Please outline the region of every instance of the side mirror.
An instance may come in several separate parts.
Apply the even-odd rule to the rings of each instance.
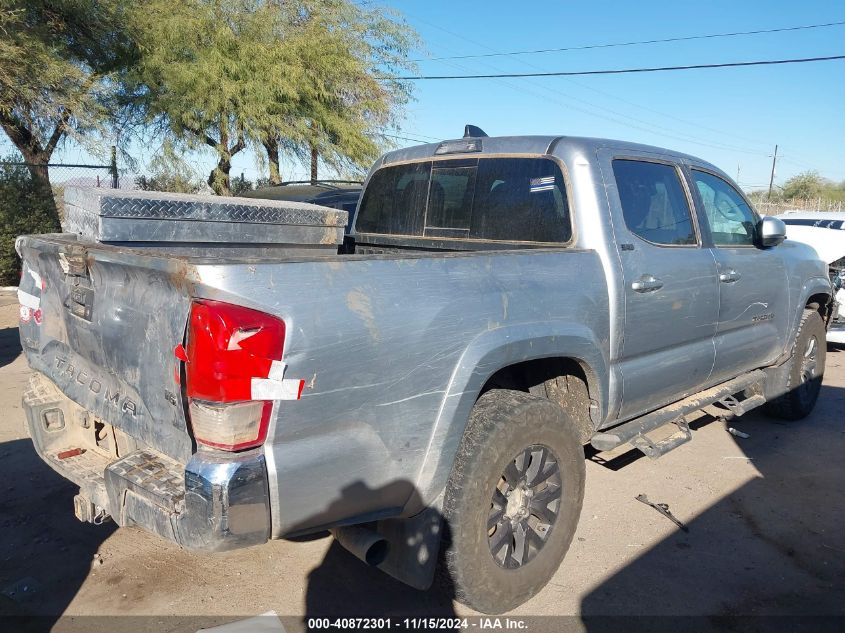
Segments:
[[[775,217],[769,216],[765,216],[760,221],[758,225],[758,232],[760,245],[765,248],[776,246],[783,242],[786,237],[786,226],[783,221]]]

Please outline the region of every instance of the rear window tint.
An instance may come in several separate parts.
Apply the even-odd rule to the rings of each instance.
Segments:
[[[629,230],[640,237],[655,244],[670,245],[691,245],[696,243],[690,208],[676,168],[668,164],[622,159],[614,159],[613,169],[625,221]]]
[[[385,167],[374,173],[365,190],[358,214],[356,228],[357,232],[428,237],[482,239],[501,241],[568,242],[571,237],[570,215],[564,182],[560,169],[554,161],[542,158],[473,158],[430,161]]]

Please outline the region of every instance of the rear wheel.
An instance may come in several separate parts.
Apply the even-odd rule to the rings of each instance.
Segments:
[[[803,314],[792,352],[788,376],[787,393],[764,405],[764,411],[770,416],[788,420],[796,420],[803,419],[811,413],[818,398],[824,373],[826,354],[826,333],[823,320],[817,311],[808,309]]]
[[[448,527],[442,563],[458,600],[479,611],[494,614],[511,610],[540,591],[557,570],[572,540],[581,508],[584,488],[584,454],[575,429],[559,406],[547,400],[516,391],[492,390],[481,396],[473,409],[446,491],[444,513]]]

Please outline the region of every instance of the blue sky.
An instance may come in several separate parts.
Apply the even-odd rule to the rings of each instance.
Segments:
[[[809,168],[837,182],[845,178],[845,60],[808,64],[598,77],[416,81],[415,99],[408,107],[400,134],[427,141],[461,136],[464,123],[472,122],[492,135],[521,134],[553,134],[609,137],[659,145],[693,154],[717,164],[749,189],[767,186],[774,144],[780,145],[776,184]],[[807,57],[845,54],[845,26],[782,33],[554,53],[446,61],[424,60],[433,57],[574,46],[797,26],[845,20],[845,3],[820,0],[748,2],[718,0],[698,3],[609,1],[597,2],[393,0],[384,4],[396,8],[421,35],[426,50],[418,52],[420,74],[462,74],[563,71]],[[232,173],[253,178],[265,172],[253,155],[244,152],[234,158]],[[85,153],[69,144],[56,159],[68,162],[86,159]],[[207,153],[191,157],[204,176],[214,161]],[[305,166],[288,165],[285,178],[305,177]],[[149,158],[150,148],[135,147],[134,152],[142,163]]]
[[[809,64],[593,77],[417,82],[416,101],[409,106],[404,131],[437,138],[460,136],[464,123],[473,122],[491,135],[545,133],[618,138],[668,147],[703,157],[724,169],[748,188],[767,185],[774,145],[780,145],[776,183],[808,168],[837,181],[845,180],[845,60]],[[392,3],[421,34],[430,57],[574,46],[776,28],[845,20],[845,3],[825,1],[711,2],[458,2],[405,0]],[[583,70],[726,62],[845,54],[845,25],[803,31],[555,53],[447,61],[420,61],[420,74],[476,74]]]

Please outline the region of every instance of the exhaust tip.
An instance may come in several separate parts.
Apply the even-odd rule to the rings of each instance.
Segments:
[[[389,544],[386,539],[380,538],[368,548],[365,554],[365,561],[368,565],[377,566],[385,561],[389,552]]]
[[[390,546],[388,540],[373,530],[360,526],[347,526],[332,529],[331,533],[340,545],[364,562],[371,566],[377,566],[383,563],[388,557]]]

